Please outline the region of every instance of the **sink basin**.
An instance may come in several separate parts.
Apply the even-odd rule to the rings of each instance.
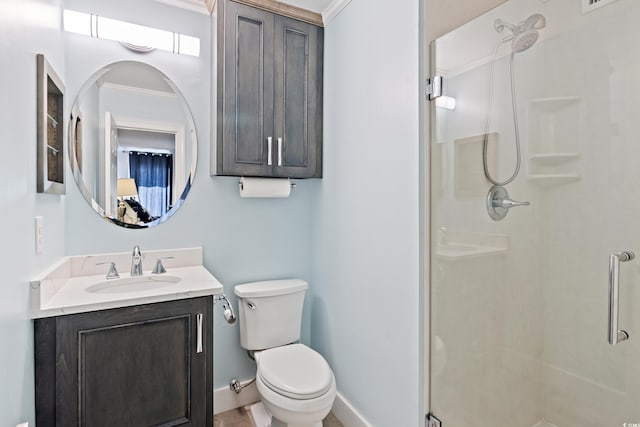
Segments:
[[[146,276],[139,276],[108,280],[89,286],[86,290],[91,293],[100,293],[104,294],[121,293],[136,292],[155,289],[173,285],[180,282],[181,278],[176,276],[164,275],[150,275]]]

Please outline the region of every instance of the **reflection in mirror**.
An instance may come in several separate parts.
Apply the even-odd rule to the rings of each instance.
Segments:
[[[69,129],[69,158],[75,180],[83,196],[96,212],[109,221],[126,228],[144,228],[159,224],[174,214],[184,200],[191,187],[196,165],[197,145],[194,123],[186,102],[170,79],[158,70],[146,64],[132,61],[125,61],[111,64],[97,71],[83,86],[72,108]]]

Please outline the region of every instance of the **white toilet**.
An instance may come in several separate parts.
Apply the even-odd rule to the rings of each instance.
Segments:
[[[253,352],[257,366],[256,380],[257,388],[266,409],[277,419],[289,427],[322,427],[322,421],[331,410],[336,394],[336,387],[334,375],[326,361],[321,355],[305,345],[299,343],[304,295],[309,286],[305,281],[294,279],[256,282],[235,286],[235,293],[239,300],[239,319],[241,342],[242,347]]]

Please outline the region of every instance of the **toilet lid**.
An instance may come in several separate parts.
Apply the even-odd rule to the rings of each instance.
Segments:
[[[272,390],[282,395],[295,399],[311,399],[322,395],[328,391],[331,386],[333,379],[332,371],[322,356],[313,350],[301,344],[293,344],[266,350],[260,352],[257,372],[264,384]]]

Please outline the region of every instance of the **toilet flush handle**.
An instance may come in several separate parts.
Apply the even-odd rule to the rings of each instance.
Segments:
[[[246,303],[250,310],[255,310],[257,308],[255,304],[251,301],[247,300]]]

